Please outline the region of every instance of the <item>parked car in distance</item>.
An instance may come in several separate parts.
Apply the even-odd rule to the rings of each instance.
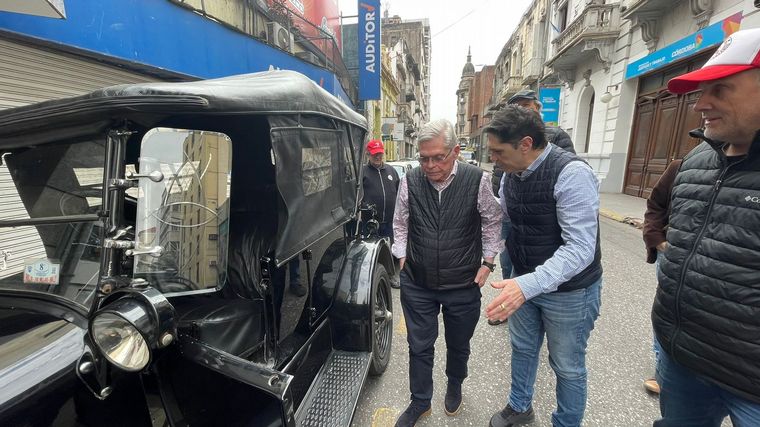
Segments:
[[[400,178],[401,178],[415,167],[419,166],[419,162],[416,160],[400,160],[398,161],[387,162],[387,164],[393,167],[397,172]]]
[[[475,152],[462,150],[460,153],[461,158],[468,163],[477,166],[478,164],[477,160],[475,158]]]

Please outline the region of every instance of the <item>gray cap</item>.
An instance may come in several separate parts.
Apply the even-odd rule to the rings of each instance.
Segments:
[[[538,99],[535,91],[529,89],[521,90],[509,98],[507,103],[512,104],[518,101],[523,99],[537,101]]]

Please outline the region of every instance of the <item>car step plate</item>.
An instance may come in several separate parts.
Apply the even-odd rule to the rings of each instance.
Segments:
[[[333,351],[306,395],[296,416],[297,421],[296,425],[302,427],[349,426],[352,419],[355,407],[371,361],[371,353],[364,352]]]

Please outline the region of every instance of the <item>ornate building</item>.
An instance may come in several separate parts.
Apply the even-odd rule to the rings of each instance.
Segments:
[[[463,68],[462,74],[459,87],[456,93],[457,97],[457,115],[456,130],[460,145],[467,145],[469,142],[470,128],[469,106],[470,92],[475,74],[474,66],[471,61],[471,51],[468,47],[467,61]]]

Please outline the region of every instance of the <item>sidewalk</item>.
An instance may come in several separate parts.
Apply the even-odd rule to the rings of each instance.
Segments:
[[[600,193],[600,215],[616,221],[626,223],[632,225],[637,228],[641,228],[643,223],[644,214],[646,210],[646,199],[627,195],[620,193]]]

